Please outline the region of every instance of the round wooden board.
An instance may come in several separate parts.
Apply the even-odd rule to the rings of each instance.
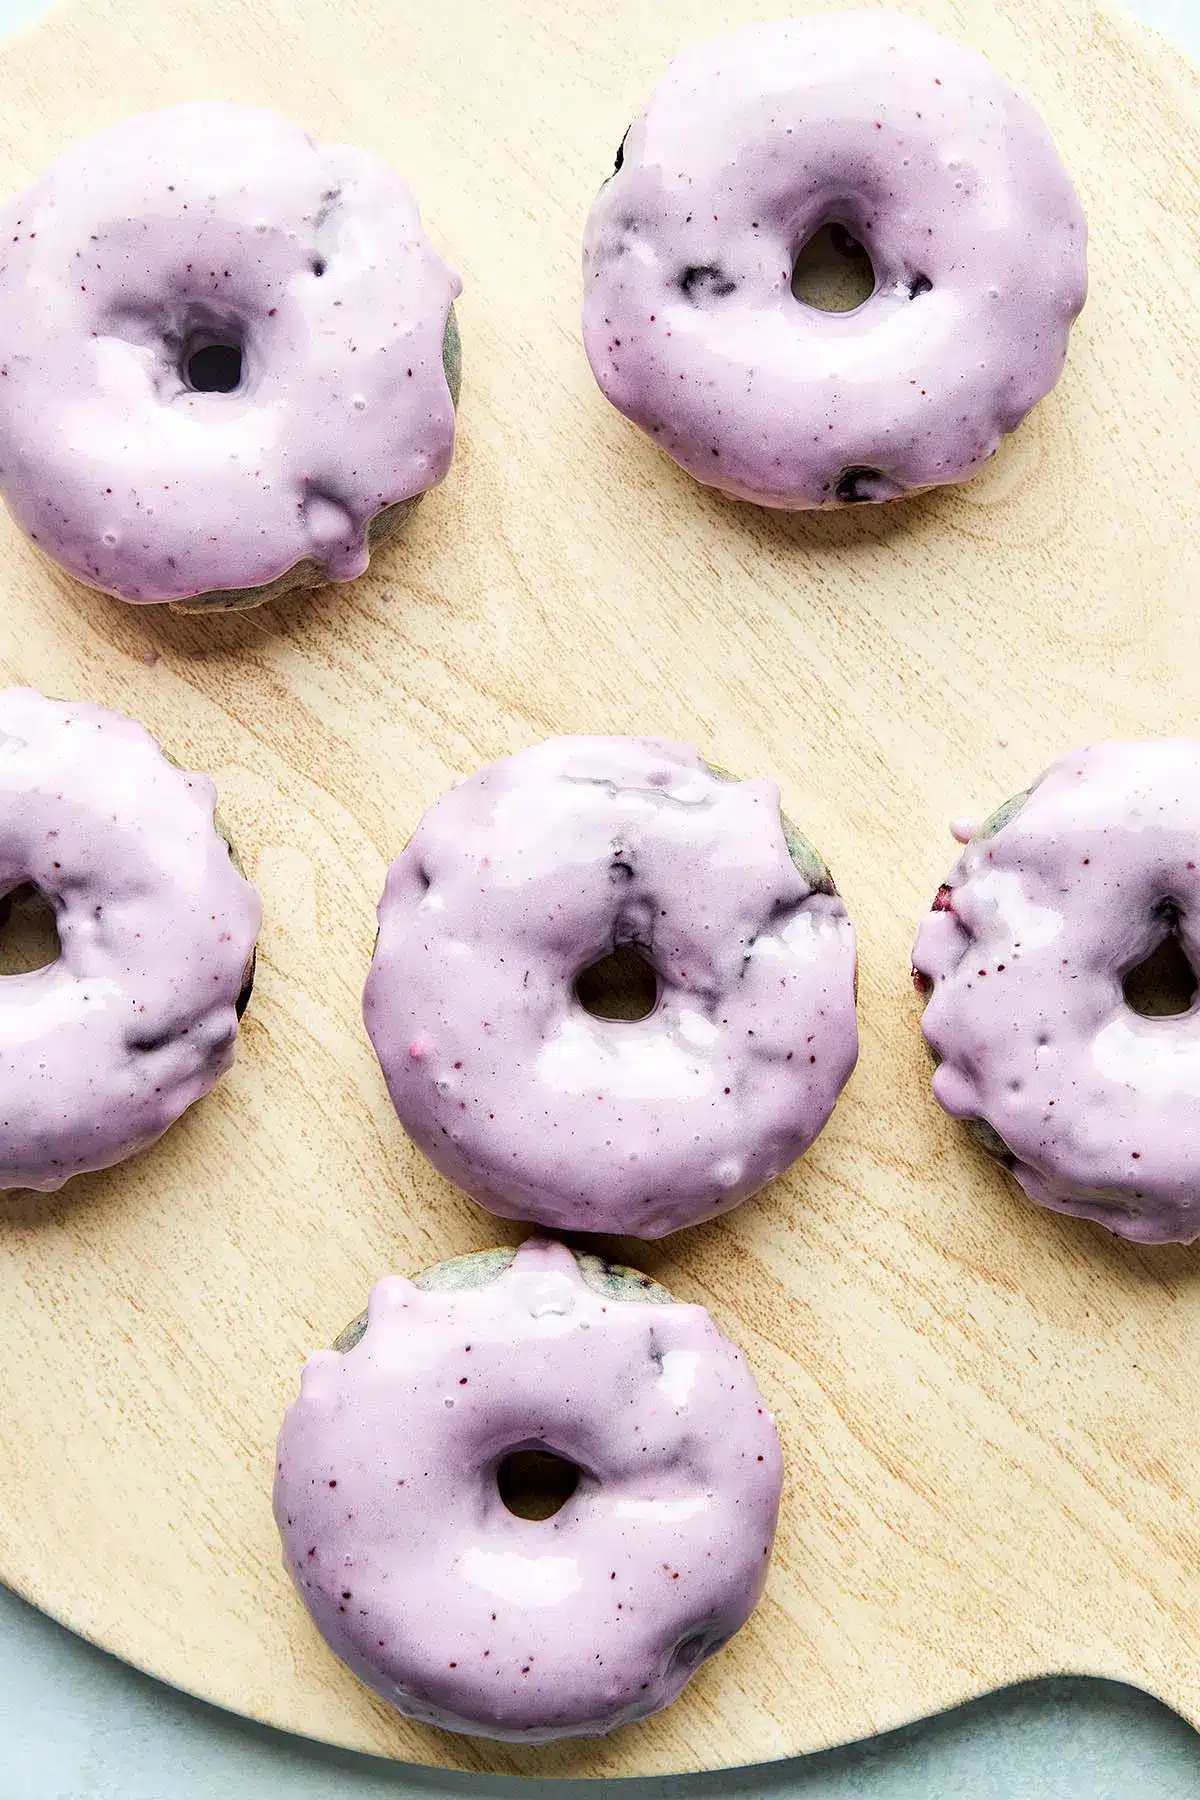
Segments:
[[[73,0],[0,56],[0,191],[16,190],[71,139],[131,112],[201,94],[276,104],[326,138],[370,144],[411,178],[435,241],[462,271],[466,382],[452,475],[365,580],[227,618],[181,619],[81,591],[2,525],[3,677],[102,701],[143,719],[175,754],[209,771],[266,910],[257,984],[235,1072],[150,1154],[52,1197],[0,1203],[0,1574],[29,1598],[124,1658],[216,1702],[306,1734],[426,1763],[539,1774],[650,1774],[779,1757],[870,1733],[1021,1677],[1068,1669],[1129,1678],[1200,1721],[1195,1639],[1200,1607],[1200,1252],[1138,1250],[1034,1208],[933,1106],[907,966],[913,929],[953,856],[946,819],[987,810],[1074,741],[1118,733],[1195,732],[1200,714],[1196,350],[1198,116],[1195,73],[1151,33],[1071,0],[920,0],[914,11],[986,51],[1046,114],[1080,186],[1093,229],[1093,291],[1058,391],[965,489],[832,516],[782,518],[694,486],[600,399],[580,349],[578,243],[588,203],[628,122],[677,45],[777,9],[765,0],[464,0],[434,8],[412,0]],[[725,766],[778,775],[788,809],[829,856],[860,931],[862,1062],[827,1131],[799,1169],[727,1220],[628,1255],[688,1299],[703,1301],[747,1350],[782,1424],[789,1481],[769,1592],[751,1624],[665,1715],[603,1741],[525,1752],[421,1730],[389,1714],[325,1653],[282,1572],[269,1504],[273,1438],[303,1358],[360,1309],[371,1280],[510,1236],[431,1173],[396,1124],[358,1016],[383,871],[423,810],[460,772],[554,731],[657,732],[692,740]]]

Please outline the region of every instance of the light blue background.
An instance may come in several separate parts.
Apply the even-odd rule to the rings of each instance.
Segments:
[[[1200,1791],[1200,1738],[1158,1703],[1114,1684],[1061,1679],[1028,1685],[863,1746],[755,1770],[646,1782],[527,1782],[414,1769],[305,1743],[190,1700],[97,1651],[0,1588],[0,1797],[7,1800],[428,1800],[452,1795],[471,1800],[717,1800],[1195,1800]]]
[[[435,1773],[332,1750],[259,1727],[167,1689],[86,1644],[0,1587],[0,1800],[428,1800],[447,1795],[506,1800],[596,1800],[617,1790],[617,1800],[971,1800],[1200,1800],[1200,1739],[1155,1701],[1110,1683],[1058,1679],[1014,1690],[871,1743],[817,1757],[728,1774],[639,1783],[526,1782]],[[1129,0],[1130,10],[1200,55],[1200,0]],[[40,0],[0,0],[0,33],[13,30],[43,11]]]

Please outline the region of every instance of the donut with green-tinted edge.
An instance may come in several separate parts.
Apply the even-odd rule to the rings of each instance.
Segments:
[[[322,145],[277,113],[220,101],[199,101],[124,120],[66,153],[2,210],[4,255],[0,270],[0,492],[29,539],[77,578],[134,604],[166,603],[189,610],[241,608],[298,588],[353,579],[367,568],[372,545],[395,533],[421,495],[445,476],[452,457],[461,350],[451,307],[462,286],[424,234],[414,199],[396,173],[367,149]]]
[[[740,1353],[701,1306],[680,1303],[644,1276],[533,1238],[520,1247],[453,1259],[418,1278],[389,1277],[374,1287],[366,1317],[309,1360],[279,1436],[273,1501],[287,1569],[329,1648],[384,1699],[411,1718],[463,1733],[533,1744],[606,1732],[670,1704],[694,1674],[748,1619],[766,1580],[781,1491],[782,1462],[775,1424]]]
[[[249,994],[262,907],[215,818],[215,789],[208,777],[179,767],[137,722],[89,703],[52,700],[30,689],[0,692],[0,896],[33,888],[54,910],[60,954],[44,967],[0,980],[0,1187],[55,1191],[75,1175],[112,1166],[155,1141],[232,1063],[239,1019]]]
[[[1200,1034],[1200,740],[1098,742],[1061,758],[970,838],[918,933],[912,964],[926,1001],[921,1027],[935,1057],[934,1094],[949,1114],[970,1121],[1033,1201],[1102,1224],[1117,1235],[1145,1243],[1191,1241],[1200,1235]]]
[[[857,1059],[855,931],[823,861],[782,817],[778,786],[769,780],[733,780],[678,742],[632,737],[554,738],[476,772],[428,810],[389,873],[379,912],[379,934],[364,996],[365,1021],[401,1122],[441,1172],[493,1212],[560,1230],[656,1237],[727,1211],[790,1166],[822,1129]],[[585,999],[588,974],[616,953],[637,952],[651,987],[640,1015],[602,1016]]]

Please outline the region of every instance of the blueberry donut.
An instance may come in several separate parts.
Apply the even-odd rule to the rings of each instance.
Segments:
[[[381,161],[361,149],[323,147],[275,113],[204,101],[128,120],[71,150],[3,211],[0,232],[0,488],[17,523],[42,549],[82,581],[134,603],[169,601],[186,608],[249,606],[292,588],[351,579],[366,570],[371,542],[392,532],[421,494],[445,475],[452,455],[459,354],[451,307],[461,285],[427,242],[410,192]]]
[[[388,874],[364,1005],[366,1023],[401,1123],[441,1172],[494,1212],[559,1229],[658,1237],[730,1209],[790,1165],[820,1132],[856,1062],[855,931],[822,861],[782,817],[775,783],[732,780],[682,745],[647,738],[556,738],[481,770],[432,807]],[[583,1001],[583,977],[614,952],[638,952],[651,981],[645,1018],[594,1016]]]
[[[989,1148],[1007,1164],[1029,1197],[1047,1207],[1101,1223],[1120,1236],[1150,1244],[1200,1237],[1200,1025],[1194,970],[1200,969],[1200,741],[1099,743],[1063,758],[973,835],[918,933],[913,958],[918,987],[927,997],[922,1028],[937,1060],[935,1096],[950,1115],[978,1122]]]
[[[749,1617],[765,1582],[781,1493],[782,1461],[775,1425],[740,1354],[700,1306],[679,1304],[643,1277],[542,1240],[456,1260],[412,1281],[392,1276],[374,1287],[368,1312],[331,1349],[311,1355],[279,1438],[274,1501],[287,1567],[323,1638],[357,1675],[408,1717],[462,1733],[530,1743],[602,1733],[662,1709]]]
[[[1086,228],[1080,205],[1043,123],[982,57],[897,14],[869,11],[754,25],[679,56],[622,143],[614,173],[593,205],[584,242],[584,341],[604,395],[696,478],[742,499],[791,510],[886,499],[968,477],[1057,381],[1086,288]],[[874,268],[875,292],[852,312],[828,313],[803,304],[791,287],[800,252],[819,229],[832,223],[865,249]]]
[[[171,764],[139,723],[95,706],[51,700],[28,689],[0,692],[0,895],[33,886],[55,911],[61,955],[46,968],[0,980],[0,1188],[55,1191],[74,1175],[116,1164],[156,1140],[231,1065],[239,1017],[248,997],[262,907],[214,822],[215,791],[209,779]]]

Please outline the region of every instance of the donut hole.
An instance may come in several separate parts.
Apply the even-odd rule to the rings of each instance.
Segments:
[[[185,348],[181,371],[186,386],[193,392],[229,394],[238,390],[243,382],[243,346],[231,338],[217,339],[205,336],[192,339]]]
[[[511,1452],[502,1458],[496,1469],[496,1482],[501,1500],[507,1510],[518,1518],[540,1522],[554,1517],[570,1500],[578,1487],[581,1476],[581,1469],[569,1460],[549,1451],[537,1449],[525,1449]]]
[[[575,998],[587,1014],[602,1020],[632,1022],[643,1020],[655,1010],[659,997],[659,977],[637,945],[620,945],[609,954],[586,967],[575,980]]]
[[[0,899],[0,976],[16,976],[30,974],[54,964],[61,957],[62,949],[57,927],[57,915],[51,902],[41,890],[30,884],[24,884]]]
[[[795,257],[790,289],[796,299],[810,308],[831,313],[849,312],[864,304],[874,293],[877,285],[875,272],[867,248],[841,223],[831,222],[822,226],[807,239]]]
[[[1198,986],[1197,975],[1188,958],[1179,934],[1177,921],[1172,913],[1167,931],[1147,957],[1126,972],[1122,984],[1125,1003],[1138,1017],[1153,1018],[1178,1016],[1190,1011],[1195,1003]]]

